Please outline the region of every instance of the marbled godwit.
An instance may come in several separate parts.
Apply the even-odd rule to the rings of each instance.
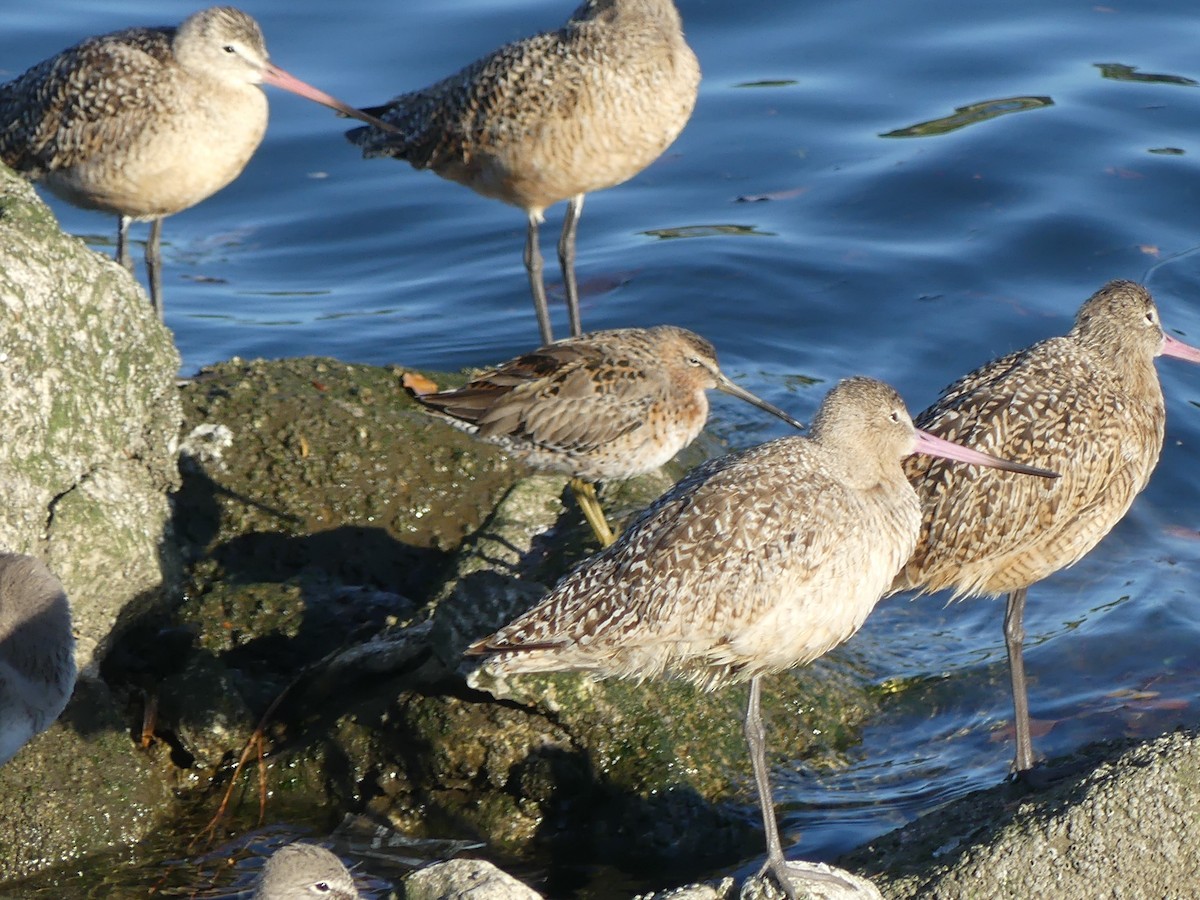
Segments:
[[[306,900],[317,897],[327,900],[360,900],[361,896],[354,883],[352,876],[340,859],[327,849],[310,843],[294,842],[283,846],[274,852],[263,868],[251,900]]]
[[[553,342],[537,228],[547,207],[569,199],[558,249],[573,337],[581,334],[574,261],[576,229],[585,194],[625,182],[655,161],[683,130],[695,103],[700,76],[697,59],[685,41],[679,15],[672,0],[586,0],[563,28],[509,44],[428,88],[398,96],[385,105],[367,110],[399,128],[399,136],[364,127],[347,132],[367,157],[392,156],[525,210],[528,219],[525,260],[543,343]]]
[[[0,161],[46,186],[73,205],[118,215],[117,259],[132,270],[128,249],[128,226],[133,221],[151,221],[146,260],[151,299],[161,315],[161,219],[197,204],[229,183],[241,172],[264,136],[268,117],[267,100],[259,84],[274,85],[366,121],[378,122],[270,64],[261,30],[252,17],[232,7],[212,7],[191,15],[178,27],[140,27],[92,37],[38,64],[0,88]]]
[[[915,492],[905,479],[900,459],[916,451],[1035,474],[1053,474],[998,460],[916,431],[900,397],[889,386],[864,377],[842,381],[823,401],[808,436],[789,436],[702,465],[644,511],[613,545],[590,558],[557,584],[539,605],[496,633],[471,644],[468,653],[495,655],[483,664],[496,674],[571,670],[644,679],[667,674],[707,688],[749,679],[750,685],[745,727],[767,838],[768,866],[791,898],[797,890],[782,853],[769,787],[760,699],[760,677],[813,661],[855,633],[915,546],[922,512]]]
[[[662,466],[698,436],[708,417],[707,389],[717,389],[746,401],[802,430],[804,425],[731,381],[719,370],[715,348],[700,336],[676,326],[599,331],[555,343],[503,363],[478,377],[461,389],[417,396],[417,401],[447,416],[450,421],[535,467],[568,474],[580,507],[603,547],[614,540],[595,494],[594,481],[632,478]]]
[[[68,601],[59,581],[40,560],[25,555],[2,553],[0,557],[0,765],[8,761],[30,739],[48,727],[61,713],[69,698],[75,682],[74,644]]]
[[[917,416],[917,425],[940,436],[1055,470],[1063,477],[1051,482],[1015,478],[984,471],[965,471],[927,459],[912,458],[904,466],[924,505],[918,549],[896,578],[894,589],[954,590],[954,597],[1008,594],[1005,627],[1014,705],[1017,773],[1033,768],[1033,754],[1022,652],[1024,606],[1027,587],[1082,558],[1113,528],[1148,482],[1163,444],[1165,410],[1153,358],[1161,354],[1200,362],[1200,352],[1164,333],[1153,299],[1143,286],[1114,280],[1084,302],[1069,333],[988,363],[945,389],[937,403]]]

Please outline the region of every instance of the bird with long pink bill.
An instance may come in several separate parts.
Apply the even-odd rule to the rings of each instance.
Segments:
[[[591,557],[560,581],[536,607],[468,648],[468,653],[491,655],[471,678],[574,670],[600,677],[677,677],[706,689],[749,680],[745,731],[767,839],[767,866],[789,897],[797,897],[806,881],[838,878],[809,864],[788,862],[783,855],[769,785],[760,702],[761,677],[811,662],[854,635],[917,544],[921,506],[900,462],[916,452],[1019,473],[1040,482],[1056,473],[1001,459],[916,431],[900,396],[886,384],[860,376],[840,382],[824,399],[807,436],[788,436],[703,464],[642,512],[614,544]]]
[[[1014,708],[1016,773],[1028,773],[1035,765],[1023,653],[1025,600],[1028,587],[1081,559],[1119,522],[1151,478],[1164,441],[1165,403],[1154,361],[1160,354],[1200,364],[1200,351],[1164,332],[1154,300],[1142,284],[1113,280],[1083,303],[1069,332],[987,363],[946,388],[937,402],[916,417],[918,426],[948,439],[1052,469],[1062,476],[1049,483],[987,471],[966,471],[933,459],[911,458],[904,467],[922,501],[923,517],[918,546],[895,580],[892,590],[953,591],[953,598],[1007,594],[1004,630]]]
[[[563,27],[507,44],[432,85],[397,96],[385,104],[367,109],[394,126],[387,131],[359,127],[346,133],[349,140],[362,148],[364,157],[393,157],[523,210],[527,218],[524,261],[543,345],[554,341],[538,233],[545,209],[567,200],[558,249],[571,337],[583,334],[575,269],[576,234],[586,194],[624,183],[654,163],[677,138],[691,117],[700,81],[700,65],[684,37],[681,18],[673,0],[583,0]]]
[[[268,119],[268,105],[260,84],[276,86],[381,128],[391,127],[290,75],[270,62],[262,33],[255,19],[233,7],[211,7],[193,14],[177,27],[135,27],[87,39],[38,64],[0,88],[0,160],[74,205],[119,216],[116,259],[132,271],[127,232],[132,221],[151,222],[145,253],[151,300],[161,315],[162,302],[160,237],[163,218],[195,205],[233,181],[241,172],[263,139]]]

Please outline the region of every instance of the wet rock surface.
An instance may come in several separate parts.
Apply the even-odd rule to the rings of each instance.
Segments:
[[[176,808],[170,782],[150,761],[132,751],[132,743],[121,712],[103,684],[85,680],[78,685],[72,700],[58,721],[22,749],[0,772],[0,883],[112,845],[139,841]],[[0,884],[0,896],[27,896],[20,891]]]

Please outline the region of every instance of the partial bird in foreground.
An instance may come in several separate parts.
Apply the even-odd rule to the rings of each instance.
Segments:
[[[222,6],[200,10],[176,27],[137,27],[89,38],[40,63],[0,88],[0,160],[76,206],[118,215],[117,260],[132,271],[127,232],[131,221],[152,222],[145,254],[151,301],[162,315],[160,234],[163,218],[193,206],[227,185],[239,175],[264,137],[269,111],[260,84],[271,84],[383,128],[388,126],[299,80],[270,63],[261,29],[253,18],[238,9]]]
[[[11,759],[24,744],[51,725],[66,706],[75,684],[74,642],[69,604],[61,583],[39,559],[21,554],[0,553],[0,765]]]
[[[760,702],[761,676],[814,661],[857,631],[916,544],[921,506],[900,465],[903,457],[918,452],[1050,478],[1054,473],[996,459],[916,431],[899,395],[889,386],[865,377],[841,381],[826,397],[813,422],[810,436],[788,436],[701,465],[644,511],[613,545],[593,556],[560,581],[536,607],[468,648],[468,653],[492,655],[482,668],[495,675],[576,670],[598,677],[621,676],[640,680],[665,675],[684,679],[706,689],[746,680],[750,682],[745,728],[767,839],[767,865],[789,897],[795,898],[804,879],[830,880],[836,876],[789,864],[783,857],[769,786]]]
[[[1119,522],[1149,480],[1164,441],[1165,406],[1153,359],[1161,354],[1200,363],[1200,351],[1164,333],[1153,298],[1143,286],[1129,281],[1112,281],[1081,305],[1069,334],[1044,341],[984,365],[946,388],[936,403],[916,417],[917,426],[947,439],[1052,469],[1063,476],[1053,481],[1030,480],[996,472],[960,469],[926,457],[907,460],[905,470],[922,501],[923,517],[918,546],[895,580],[892,590],[916,589],[924,593],[950,588],[954,597],[1008,594],[1004,627],[1014,706],[1016,741],[1015,770],[1021,774],[1033,768],[1034,761],[1023,655],[1023,612],[1028,587],[1082,558]]]
[[[364,127],[347,132],[349,140],[363,148],[364,157],[392,156],[526,211],[528,221],[525,261],[543,344],[554,341],[543,278],[543,262],[538,243],[538,226],[547,207],[569,199],[558,249],[572,337],[582,334],[574,263],[576,229],[585,194],[627,181],[655,161],[683,130],[695,105],[700,77],[699,63],[683,37],[681,18],[672,0],[586,0],[562,28],[508,44],[436,84],[366,110],[398,128],[399,135]]]
[[[660,467],[697,438],[708,418],[707,390],[716,389],[749,402],[801,430],[803,424],[729,380],[719,368],[713,344],[690,331],[674,326],[598,331],[552,344],[508,361],[480,375],[461,389],[417,395],[416,399],[459,427],[535,467],[571,475],[571,489],[602,547],[615,540],[596,497],[594,481],[632,478]]]
[[[272,854],[262,870],[251,900],[311,900],[318,897],[324,900],[361,900],[361,895],[355,885],[351,874],[335,854],[321,846],[303,842],[294,842],[281,847]]]

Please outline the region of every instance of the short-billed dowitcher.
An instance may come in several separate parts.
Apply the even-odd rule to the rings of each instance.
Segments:
[[[707,340],[674,325],[595,332],[554,343],[504,363],[484,373],[460,389],[416,396],[419,402],[443,414],[452,422],[533,466],[570,475],[579,505],[602,546],[614,540],[595,495],[593,481],[631,478],[662,466],[698,436],[708,417],[707,389],[717,389],[746,401],[801,429],[803,424],[729,380],[718,367],[715,349]]]

